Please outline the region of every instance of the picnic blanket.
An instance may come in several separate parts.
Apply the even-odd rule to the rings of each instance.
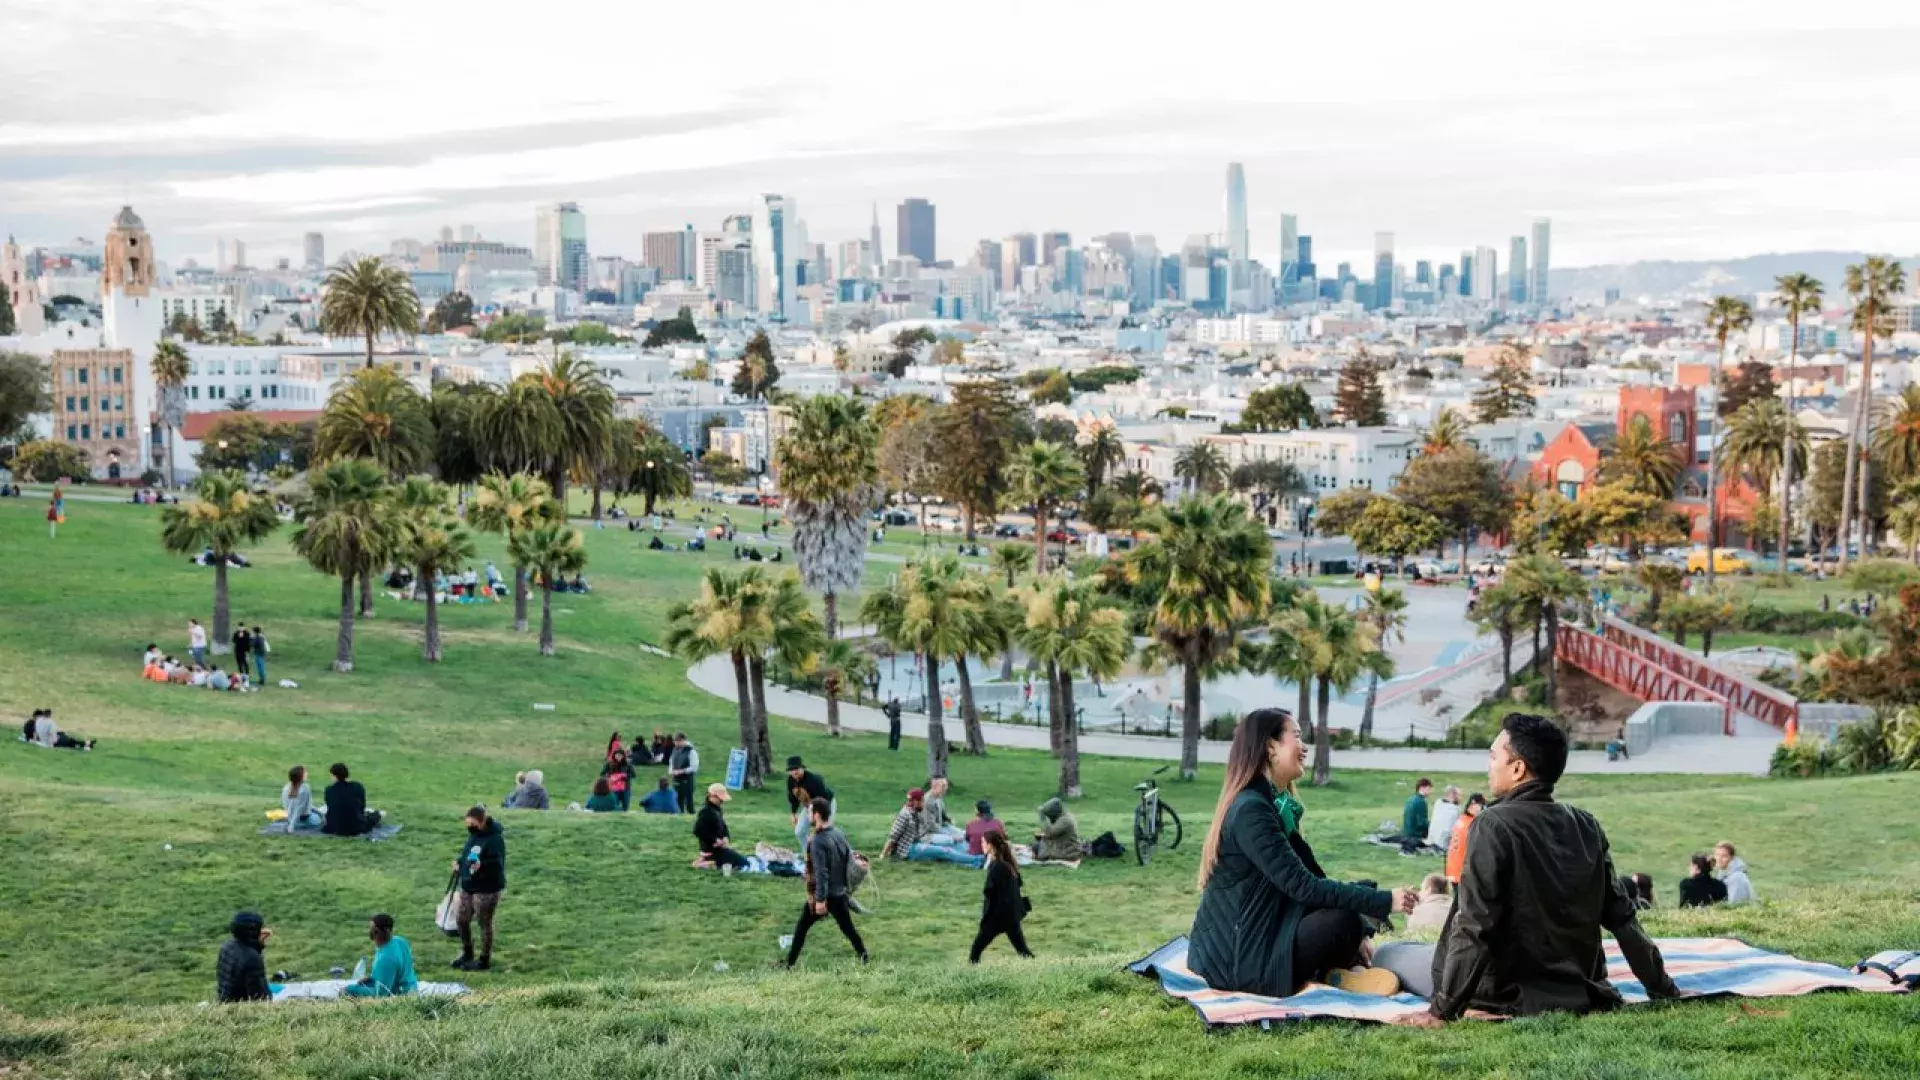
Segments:
[[[356,837],[337,837],[316,829],[289,829],[285,821],[270,822],[259,830],[259,835],[305,837],[327,837],[336,839],[359,840],[370,842],[379,842],[391,839],[403,828],[399,823],[384,822],[369,832]]]
[[[1354,994],[1316,983],[1285,999],[1212,989],[1186,966],[1188,939],[1182,935],[1130,966],[1129,971],[1156,979],[1164,992],[1190,1004],[1209,1026],[1256,1024],[1266,1027],[1277,1021],[1330,1018],[1392,1023],[1427,1009],[1427,1001],[1407,992],[1388,997]],[[1716,938],[1657,939],[1668,972],[1681,990],[1704,995],[1730,995],[1756,998],[1798,996],[1832,988],[1869,992],[1902,992],[1905,988],[1878,973],[1865,974],[1755,948],[1735,939]],[[1630,1005],[1646,1002],[1649,998],[1619,952],[1615,941],[1605,941],[1609,979]]]
[[[328,1000],[342,997],[344,989],[351,984],[349,980],[332,979],[269,984],[273,1003],[279,1003],[291,1000]],[[446,997],[461,996],[471,992],[465,984],[451,982],[441,983],[423,981],[418,983],[414,994],[405,996]],[[394,1000],[388,998],[367,1000]]]
[[[1882,975],[1893,982],[1920,991],[1920,951],[1900,950],[1888,950],[1867,958],[1854,966],[1854,972],[1869,975]]]
[[[1034,858],[1031,845],[1021,844],[1011,844],[1018,865],[1024,867],[1036,866],[1043,867],[1057,867],[1071,869],[1078,869],[1081,863],[1080,859],[1068,860],[1041,860]]]
[[[757,856],[742,856],[747,860],[746,865],[736,868],[735,875],[765,875],[789,877],[802,877],[804,872],[799,864],[766,859]],[[703,856],[695,858],[690,865],[697,870],[717,870],[719,865]]]

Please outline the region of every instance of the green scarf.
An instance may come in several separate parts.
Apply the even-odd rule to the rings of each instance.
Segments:
[[[1282,791],[1274,801],[1286,832],[1291,835],[1298,833],[1299,823],[1305,812],[1305,807],[1289,791]]]

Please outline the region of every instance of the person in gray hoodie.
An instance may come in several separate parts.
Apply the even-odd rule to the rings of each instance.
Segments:
[[[863,964],[869,961],[868,951],[851,918],[848,874],[853,854],[845,837],[831,822],[832,804],[824,798],[814,798],[810,808],[814,831],[808,845],[806,872],[808,894],[792,936],[792,941],[785,963],[788,968],[796,966],[812,924],[830,915]]]
[[[502,803],[502,809],[547,810],[550,806],[550,797],[544,786],[544,776],[541,770],[529,770],[519,776],[517,786]]]
[[[1078,861],[1082,856],[1076,822],[1072,814],[1066,811],[1060,798],[1052,798],[1039,808],[1041,830],[1036,832],[1033,848],[1033,858],[1043,861]]]
[[[1747,864],[1738,856],[1734,846],[1727,842],[1721,842],[1714,848],[1714,860],[1719,878],[1726,887],[1726,904],[1737,904],[1755,902],[1756,897],[1747,872]]]

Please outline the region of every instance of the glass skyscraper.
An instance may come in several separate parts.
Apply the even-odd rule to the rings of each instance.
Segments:
[[[1532,224],[1531,263],[1528,285],[1528,301],[1537,305],[1545,305],[1550,299],[1549,284],[1550,219],[1537,217]]]

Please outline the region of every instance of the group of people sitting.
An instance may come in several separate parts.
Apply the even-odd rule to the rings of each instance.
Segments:
[[[1711,854],[1697,853],[1690,856],[1686,877],[1681,880],[1678,891],[1680,907],[1703,907],[1718,903],[1736,905],[1757,900],[1743,859],[1739,857],[1733,844],[1723,841],[1716,845]],[[1652,882],[1648,879],[1645,886],[1647,905],[1651,906]],[[1646,875],[1635,875],[1636,879],[1643,879]]]
[[[881,853],[883,858],[924,862],[945,862],[977,868],[984,866],[987,858],[985,836],[989,833],[1007,834],[1003,822],[995,816],[991,803],[984,799],[975,802],[976,815],[962,828],[948,817],[944,802],[950,783],[943,777],[929,778],[926,787],[908,790],[905,803],[896,815]],[[1035,861],[1078,861],[1083,854],[1075,820],[1059,798],[1047,800],[1038,810],[1039,827],[1032,835],[1031,855]]]
[[[229,926],[230,939],[222,945],[216,961],[216,1001],[223,1003],[272,1000],[263,952],[273,935],[258,913],[243,910],[235,915]],[[368,936],[376,948],[365,974],[352,981],[342,991],[343,996],[354,998],[399,996],[412,993],[419,987],[410,942],[394,933],[395,922],[391,914],[379,913],[369,919]]]
[[[499,602],[507,591],[506,584],[496,566],[490,561],[484,565],[484,574],[471,568],[450,573],[436,570],[432,586],[436,599],[441,602],[470,603],[485,601]],[[394,566],[384,579],[384,585],[394,599],[425,600],[425,586],[407,566]]]
[[[1655,999],[1679,996],[1658,949],[1636,921],[1639,904],[1613,866],[1604,832],[1592,816],[1552,797],[1568,758],[1567,737],[1550,718],[1516,713],[1507,715],[1488,755],[1488,790],[1494,799],[1472,818],[1471,839],[1435,945],[1402,940],[1375,947],[1371,940],[1395,912],[1410,916],[1424,902],[1420,891],[1329,879],[1300,830],[1307,811],[1293,786],[1304,771],[1305,752],[1296,718],[1282,709],[1260,709],[1238,722],[1229,752],[1226,780],[1201,854],[1201,901],[1190,935],[1188,965],[1214,989],[1287,997],[1309,982],[1327,982],[1353,991],[1392,994],[1403,988],[1430,1001],[1429,1009],[1409,1022],[1422,1027],[1442,1026],[1472,1009],[1507,1015],[1611,1009],[1622,1000],[1607,979],[1601,931],[1611,932],[1636,978]],[[1421,891],[1437,897],[1437,882]]]
[[[784,550],[776,547],[770,555],[763,555],[757,547],[750,545],[743,546],[736,544],[733,551],[733,558],[738,561],[781,563],[784,559]]]
[[[231,671],[223,670],[218,664],[204,665],[196,660],[183,664],[170,655],[161,653],[155,645],[149,644],[143,658],[142,679],[158,683],[193,686],[224,692],[250,692],[258,689],[259,685],[245,668],[244,660]]]
[[[365,835],[379,826],[384,818],[381,811],[368,809],[364,785],[350,778],[350,770],[345,763],[335,763],[328,769],[335,781],[326,788],[324,805],[315,806],[305,766],[297,764],[290,768],[281,795],[281,806],[288,831],[317,831],[330,835],[348,837]]]
[[[690,789],[692,769],[697,768],[697,759],[683,732],[671,737],[656,729],[650,744],[636,739],[630,748],[624,745],[618,732],[612,733],[599,772],[584,803],[569,803],[569,809],[600,813],[629,811],[637,774],[635,765],[668,766],[669,772],[657,778],[655,789],[639,800],[640,809],[645,813],[673,814],[690,812],[690,793],[684,798],[674,787],[675,774],[673,760],[676,751],[682,751],[682,770]],[[541,770],[528,770],[516,774],[514,788],[501,803],[503,809],[547,810],[552,802]]]
[[[40,747],[90,751],[98,744],[96,739],[80,739],[61,730],[54,721],[52,709],[36,709],[23,725],[21,741]]]

